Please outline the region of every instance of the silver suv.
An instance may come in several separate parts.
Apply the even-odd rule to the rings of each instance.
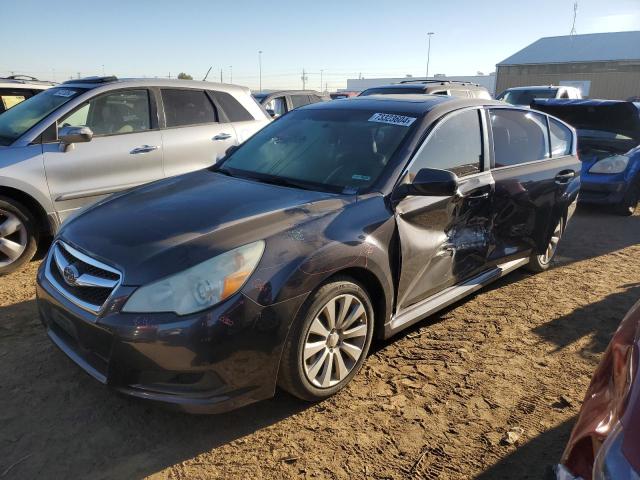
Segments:
[[[18,104],[0,116],[0,274],[8,273],[30,260],[35,253],[39,238],[55,233],[62,221],[80,208],[113,193],[163,178],[210,166],[223,156],[227,149],[244,141],[268,123],[270,118],[250,95],[249,89],[231,85],[180,80],[138,79],[118,79],[114,77],[95,77],[62,83]]]

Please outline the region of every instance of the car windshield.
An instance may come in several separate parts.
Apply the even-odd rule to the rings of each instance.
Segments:
[[[270,183],[276,183],[315,190],[350,193],[365,190],[377,180],[402,142],[412,129],[417,116],[410,114],[393,114],[366,110],[324,109],[296,109],[261,130],[230,155],[216,170],[230,175],[246,177]]]
[[[529,106],[534,99],[539,98],[555,98],[558,90],[546,88],[544,89],[511,90],[506,91],[497,98],[497,99],[513,105],[524,106]]]
[[[11,109],[0,115],[0,145],[7,146],[11,144],[26,132],[48,115],[77,96],[86,91],[86,89],[61,87],[46,90],[16,105]]]

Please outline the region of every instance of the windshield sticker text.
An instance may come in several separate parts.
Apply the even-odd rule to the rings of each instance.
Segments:
[[[370,117],[368,121],[373,122],[383,123],[402,126],[408,127],[412,125],[417,118],[400,115],[384,113],[376,113]]]
[[[56,91],[55,90],[54,96],[69,97],[73,96],[76,92],[73,90],[64,89],[60,89]]]

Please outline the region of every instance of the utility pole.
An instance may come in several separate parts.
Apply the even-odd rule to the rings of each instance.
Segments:
[[[306,85],[307,77],[305,69],[303,67],[301,79],[302,81],[302,89],[304,90],[306,89]]]
[[[321,69],[320,72],[320,90],[321,94],[323,92],[322,88],[323,84],[323,74],[324,70]]]
[[[220,68],[220,83],[223,83],[223,70],[224,69]]]
[[[571,36],[575,35],[577,32],[575,27],[576,23],[578,8],[578,1],[576,1],[574,2],[574,6],[573,21],[571,30],[570,35]]]
[[[104,64],[100,65],[102,66],[102,75],[104,78],[105,74],[105,68]]]
[[[428,79],[429,75],[430,52],[431,46],[431,38],[434,34],[434,32],[429,32],[427,33],[428,37],[428,45],[427,62],[426,75],[426,79]]]
[[[259,69],[259,91],[262,91],[262,55],[263,51],[261,50],[258,51]]]
[[[230,82],[228,83],[233,83],[232,68],[232,66],[229,66],[230,72]]]

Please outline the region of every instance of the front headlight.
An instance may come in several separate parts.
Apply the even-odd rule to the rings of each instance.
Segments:
[[[619,422],[612,430],[598,452],[594,463],[593,472],[593,480],[640,480],[640,475],[633,468],[625,457],[622,448],[624,433]]]
[[[608,157],[597,162],[589,169],[589,173],[593,173],[612,174],[619,173],[623,172],[627,167],[629,161],[629,157],[622,155],[613,155],[615,156]]]
[[[241,289],[255,269],[263,253],[265,244],[262,240],[229,251],[215,257],[179,273],[142,287],[136,290],[123,307],[124,312],[146,313],[157,312],[174,312],[179,315],[184,315],[197,312],[210,307],[229,297]]]

